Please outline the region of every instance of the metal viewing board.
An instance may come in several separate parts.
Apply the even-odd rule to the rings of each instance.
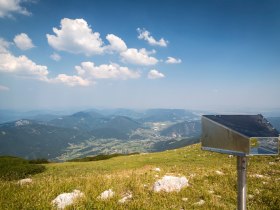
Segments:
[[[237,210],[246,210],[246,195],[247,191],[246,180],[247,160],[247,156],[264,155],[279,155],[279,132],[260,114],[258,115],[202,115],[202,139],[201,141],[202,149],[215,152],[236,155],[237,157],[237,186],[238,190],[237,197]]]
[[[267,155],[275,155],[279,154],[279,135],[277,130],[261,115],[203,115],[202,118],[202,149],[222,153],[231,154],[239,156]]]

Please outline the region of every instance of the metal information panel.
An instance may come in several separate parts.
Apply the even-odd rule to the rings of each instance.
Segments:
[[[201,140],[202,150],[206,150],[221,153],[229,154],[237,156],[238,193],[237,200],[238,200],[237,207],[240,210],[246,210],[246,180],[247,160],[247,156],[264,155],[279,155],[279,132],[260,114],[258,115],[202,115],[202,138]]]
[[[202,118],[202,150],[208,150],[223,153],[236,155],[241,156],[264,155],[279,155],[279,135],[277,130],[273,128],[271,124],[261,115],[203,115]]]

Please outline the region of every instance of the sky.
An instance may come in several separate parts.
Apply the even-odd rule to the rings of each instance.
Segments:
[[[54,1],[38,0],[0,0],[0,109],[47,109],[80,108],[178,108],[202,110],[266,110],[280,108],[280,1],[236,0],[120,0],[116,1],[110,0],[58,0]]]

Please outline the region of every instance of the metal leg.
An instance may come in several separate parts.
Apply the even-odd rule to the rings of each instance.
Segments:
[[[237,207],[238,210],[246,210],[246,195],[247,191],[246,186],[246,179],[247,161],[247,157],[245,156],[237,156],[237,172],[238,180],[237,178],[238,186],[238,194],[237,198],[238,202]]]

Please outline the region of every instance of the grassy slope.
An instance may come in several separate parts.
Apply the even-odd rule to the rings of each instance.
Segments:
[[[6,182],[0,181],[0,209],[51,209],[51,201],[59,194],[65,192],[70,192],[75,189],[78,189],[85,193],[85,197],[67,209],[195,209],[236,209],[236,157],[230,158],[226,155],[211,153],[200,150],[200,145],[198,144],[179,149],[167,151],[159,153],[145,154],[112,158],[108,160],[93,162],[81,162],[77,163],[71,162],[66,163],[46,164],[47,170],[43,173],[32,176],[34,181],[31,185],[23,186],[19,186],[14,182]],[[252,157],[249,159],[248,174],[248,194],[252,195],[248,200],[248,209],[278,209],[280,205],[280,156],[272,157]],[[153,183],[157,180],[156,175],[163,176],[167,174],[184,175],[189,179],[190,186],[185,188],[177,193],[155,193],[151,190]],[[97,197],[100,193],[110,188],[116,192],[116,196],[110,200],[104,201],[97,200]],[[133,199],[125,204],[118,204],[121,194],[130,191],[133,193]],[[201,206],[193,205],[201,199],[206,200],[205,204]],[[260,174],[266,176],[263,178],[251,177],[255,174]],[[223,171],[225,175],[216,175],[215,170]],[[161,172],[156,172],[151,169],[157,167],[161,168]],[[182,198],[188,198],[188,201],[183,201]],[[149,187],[143,187],[144,183]]]

